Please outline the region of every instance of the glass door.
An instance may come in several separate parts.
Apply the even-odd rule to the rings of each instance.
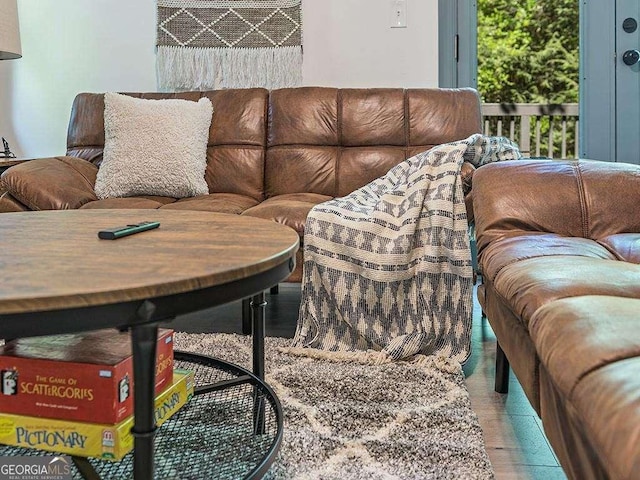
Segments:
[[[574,156],[599,160],[640,163],[640,2],[636,0],[615,0],[611,2],[580,2],[576,0],[575,6],[579,11],[579,139],[576,154],[567,148],[567,157]],[[439,0],[440,87],[477,87],[477,2],[473,0]],[[554,66],[549,64],[549,71],[554,72]],[[532,145],[531,155],[535,155]]]

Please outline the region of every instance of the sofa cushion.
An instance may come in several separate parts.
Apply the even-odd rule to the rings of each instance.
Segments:
[[[160,208],[164,209],[185,210],[194,210],[234,214],[240,214],[249,208],[258,204],[259,202],[253,198],[231,193],[211,193],[211,194],[195,197],[180,199],[173,203],[166,204]]]
[[[581,413],[582,427],[585,432],[585,436],[589,438],[611,478],[634,480],[638,478],[640,470],[640,411],[640,375],[640,356],[636,355],[627,359],[611,363],[588,374],[575,388],[572,402],[576,410]],[[636,313],[640,307],[636,306]]]
[[[486,165],[476,170],[473,180],[473,197],[478,249],[480,256],[486,246],[505,235],[515,235],[533,232],[553,233],[567,237],[585,237],[578,184],[575,177],[575,169],[571,164],[564,162],[532,160],[523,160],[497,162]],[[541,191],[554,193],[544,196],[539,195]]]
[[[407,134],[408,146],[421,146],[418,150],[423,151],[437,145],[459,140],[482,131],[482,117],[481,112],[477,105],[479,101],[478,93],[474,90],[469,88],[449,89],[407,89],[406,96]],[[415,148],[408,156],[412,156],[418,153]]]
[[[268,90],[259,88],[249,89],[228,89],[204,92],[201,93],[212,101],[215,113],[212,120],[207,151],[207,171],[205,177],[209,187],[209,193],[234,193],[254,198],[260,201],[264,200],[264,175],[265,151],[267,136],[267,106]]]
[[[406,146],[407,129],[405,123],[405,92],[400,89],[343,89],[340,93],[340,104],[341,115],[340,134],[343,146],[378,146],[383,145]]]
[[[316,205],[331,199],[329,196],[309,193],[299,193],[297,194],[285,194],[269,198],[260,204],[245,211],[241,214],[275,221],[293,228],[299,235],[302,241],[304,234],[304,225],[309,211]]]
[[[209,146],[207,150],[207,166],[205,174],[205,179],[208,185],[210,193],[230,193],[253,198],[260,202],[264,199],[264,150],[260,147],[243,147],[238,145],[230,146]]]
[[[482,130],[478,93],[470,89],[338,89],[319,87],[303,87],[271,91],[269,98],[269,120],[265,175],[265,197],[271,197],[290,193],[307,192],[330,196],[344,196],[385,174],[391,168],[406,159],[440,144],[463,139]]]
[[[279,146],[270,148],[266,154],[265,177],[265,194],[266,198],[298,193],[310,193],[333,197],[336,190],[336,164],[340,149],[332,146]]]
[[[640,217],[637,213],[637,206],[640,202],[640,166],[583,160],[575,161],[546,161],[524,160],[497,162],[482,167],[475,172],[473,181],[474,211],[480,256],[487,245],[508,233],[512,235],[530,232],[552,232],[562,236],[598,239],[614,234],[640,231]],[[545,196],[540,192],[549,192]]]
[[[640,309],[640,299],[628,299],[604,296],[584,296],[552,302],[538,311],[531,320],[531,335],[544,367],[574,420],[575,426],[594,447],[611,478],[629,479],[636,478],[640,467],[640,442],[633,440],[640,438],[640,355],[640,334],[638,330],[638,313]]]
[[[583,221],[588,232],[587,236],[594,239],[599,239],[612,234],[631,232],[640,232],[640,215],[638,215],[638,206],[640,202],[640,166],[621,162],[608,162],[588,160],[579,160],[577,164],[581,186],[584,198],[584,214]]]
[[[152,196],[138,196],[140,197],[111,198],[89,202],[80,207],[83,209],[118,209],[122,208],[129,209],[157,209],[164,205],[174,202],[176,199],[168,197]]]
[[[0,212],[14,212],[29,211],[29,208],[25,205],[16,200],[13,196],[7,192],[2,192],[0,195]],[[0,184],[0,191],[2,191],[2,188]]]
[[[640,298],[640,266],[621,261],[566,255],[568,256],[544,256],[515,262],[504,267],[492,282],[495,290],[525,326],[528,326],[532,315],[541,307],[558,299],[588,295],[602,295],[632,298]]]
[[[213,111],[211,100],[202,97],[198,102],[176,99],[153,100],[139,99],[115,93],[106,93],[104,114],[105,140],[103,160],[97,175],[95,187],[96,194],[100,199],[146,195],[157,195],[178,198],[208,194],[208,187],[205,177],[207,144]]]
[[[301,145],[319,146],[338,145],[338,98],[339,90],[334,88],[312,87],[278,89],[271,91],[269,98],[269,113],[268,146]]]
[[[346,196],[359,188],[384,175],[392,168],[405,160],[405,153],[404,149],[395,147],[355,147],[344,149],[341,153],[337,168],[336,181],[336,186],[337,196]]]
[[[482,273],[485,278],[493,281],[503,268],[516,262],[532,258],[563,255],[572,255],[612,260],[616,258],[608,249],[591,240],[578,237],[566,237],[552,233],[534,232],[511,232],[507,231],[502,234],[502,238],[497,239],[484,249],[479,259],[482,264]]]
[[[598,242],[610,251],[619,260],[633,263],[640,264],[640,233],[625,233],[621,234],[616,234],[607,236],[598,240]]]
[[[553,301],[539,309],[532,317],[529,324],[529,330],[538,355],[560,392],[570,399],[575,399],[574,389],[585,376],[606,365],[640,355],[640,333],[638,329],[638,314],[640,310],[640,298],[623,298],[616,296],[587,295]]]
[[[5,171],[2,176],[3,187],[18,201],[32,210],[76,209],[89,202],[97,199],[93,188],[98,168],[83,159],[61,156],[34,160],[17,165]]]

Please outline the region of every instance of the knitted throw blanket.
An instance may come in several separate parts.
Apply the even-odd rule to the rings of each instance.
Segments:
[[[409,358],[417,354],[442,355],[464,363],[470,354],[473,276],[468,228],[460,170],[463,161],[468,161],[477,167],[495,161],[521,158],[517,146],[504,137],[488,137],[477,134],[461,141],[439,146],[410,158],[391,169],[387,174],[350,194],[318,205],[311,210],[305,224],[302,298],[296,334],[292,344],[292,351],[303,347],[333,351],[350,352],[371,350],[380,362]]]

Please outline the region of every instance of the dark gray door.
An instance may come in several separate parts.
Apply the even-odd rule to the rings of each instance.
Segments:
[[[580,91],[581,157],[592,159],[640,164],[640,2],[636,0],[616,0],[614,1],[580,2],[580,28],[581,32],[580,57]]]
[[[616,155],[617,161],[635,163],[640,163],[640,2],[636,0],[617,0],[616,17]]]
[[[438,5],[439,29],[439,87],[468,87],[477,88],[477,7],[476,0],[439,0]]]
[[[640,54],[640,0],[615,0],[577,1],[580,9],[580,99],[580,156],[584,158],[640,164],[640,64],[636,60],[635,50]],[[476,0],[439,0],[439,26],[440,86],[476,86]]]

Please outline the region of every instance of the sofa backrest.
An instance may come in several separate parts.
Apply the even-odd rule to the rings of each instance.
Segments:
[[[269,90],[261,89],[238,89],[200,92],[162,93],[126,93],[136,98],[153,99],[175,98],[195,101],[204,96],[208,97],[212,102],[214,109],[207,150],[207,170],[205,175],[210,192],[225,192],[247,195],[260,201],[264,199],[264,163],[266,143],[266,115]],[[104,94],[82,93],[76,96],[72,108],[67,138],[67,155],[83,158],[97,165],[101,163],[105,139],[104,126]]]
[[[477,93],[472,90],[416,89],[341,89],[312,87],[272,90],[269,101],[269,125],[265,177],[265,192],[267,197],[287,193],[308,192],[334,196],[343,196],[377,178],[402,161],[435,145],[461,139],[481,131],[480,103]]]
[[[478,248],[480,252],[493,241],[526,233],[553,233],[567,237],[578,237],[597,240],[613,235],[625,233],[640,232],[640,216],[637,209],[640,204],[640,166],[636,165],[585,160],[567,161],[515,160],[489,164],[477,170],[473,178],[473,198]]]
[[[149,99],[176,98],[196,101],[204,95],[212,100],[214,111],[207,150],[208,162],[206,177],[210,192],[223,192],[243,194],[260,200],[285,193],[317,193],[334,197],[345,195],[375,179],[403,160],[439,144],[462,139],[481,131],[481,114],[479,96],[474,89],[341,89],[322,87],[299,87],[269,91],[264,89],[235,89],[199,92],[163,93],[126,93],[134,97]],[[83,93],[74,98],[67,138],[67,155],[83,158],[97,165],[101,162],[104,143],[104,94]]]

